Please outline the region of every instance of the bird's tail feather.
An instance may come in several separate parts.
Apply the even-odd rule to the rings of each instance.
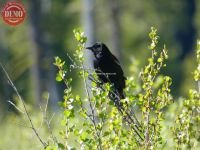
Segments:
[[[109,95],[110,99],[114,102],[114,104],[117,108],[120,113],[122,114],[123,118],[131,128],[134,132],[135,136],[136,135],[135,137],[139,137],[135,139],[140,143],[139,141],[143,141],[144,139],[144,134],[142,126],[138,120],[134,112],[131,112],[128,108],[128,103],[124,104],[121,100],[122,99],[126,98],[125,97],[124,93],[121,93],[121,94],[116,91],[110,91]],[[92,76],[89,76],[89,79],[94,82],[98,84],[101,89],[104,90],[99,82],[100,81],[95,80]]]
[[[128,109],[128,105],[127,103],[123,103],[121,100],[120,96],[117,96],[119,95],[113,92],[111,92],[109,98],[113,101],[115,106],[117,107],[118,111],[122,114],[123,118],[130,127],[134,132],[137,136],[140,141],[143,141],[144,140],[144,136],[142,126],[138,120],[134,112],[132,112]]]

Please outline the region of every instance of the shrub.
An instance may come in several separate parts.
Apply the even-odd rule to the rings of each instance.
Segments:
[[[64,128],[60,133],[62,140],[46,147],[46,149],[114,149],[162,149],[166,147],[166,143],[167,141],[161,133],[164,124],[167,108],[173,101],[171,94],[170,86],[172,83],[172,79],[168,76],[163,76],[160,72],[161,69],[167,66],[164,62],[168,59],[167,50],[164,45],[160,51],[158,47],[159,39],[156,28],[151,28],[149,35],[151,42],[149,46],[149,51],[151,55],[148,60],[147,64],[140,73],[139,79],[141,84],[135,82],[134,77],[127,77],[125,93],[126,91],[126,98],[122,102],[129,105],[124,105],[123,111],[119,111],[115,105],[109,97],[109,93],[113,86],[109,84],[99,85],[97,75],[89,68],[84,63],[84,50],[87,39],[81,30],[74,30],[74,35],[77,42],[77,47],[74,54],[73,59],[70,57],[72,64],[68,66],[63,60],[58,57],[55,57],[54,65],[58,67],[58,71],[56,79],[59,82],[63,82],[66,86],[64,92],[63,101],[59,103],[63,111],[63,118],[61,123]],[[199,128],[200,114],[200,95],[198,90],[189,90],[189,94],[188,98],[184,100],[184,105],[180,114],[174,114],[176,117],[175,123],[171,127],[174,138],[174,143],[173,147],[180,149],[186,147],[191,149],[197,147],[197,144],[200,140]],[[75,95],[72,87],[72,83],[75,79],[69,76],[69,72],[73,69],[76,71],[84,86],[85,89],[80,89],[80,93],[83,90],[86,96]],[[200,91],[200,42],[198,42],[197,58],[198,62],[198,66],[194,73],[195,80],[198,84]],[[128,117],[133,117],[134,121],[128,121]],[[135,130],[136,125],[140,126]],[[137,113],[133,112],[137,109]],[[87,80],[92,78],[92,81]]]

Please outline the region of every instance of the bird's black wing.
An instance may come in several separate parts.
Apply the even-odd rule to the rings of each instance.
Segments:
[[[106,77],[105,72],[103,72],[99,64],[99,61],[98,60],[94,60],[93,63],[95,71],[97,75],[102,83],[106,83],[109,82],[108,78]]]
[[[118,59],[112,54],[111,54],[113,59],[114,59],[117,64],[120,65],[120,63]]]
[[[121,66],[119,60],[112,54],[111,53],[113,60],[114,58],[115,63],[121,68]],[[123,73],[123,76],[124,80],[126,80],[126,76],[125,78]],[[121,71],[123,72],[123,70]]]

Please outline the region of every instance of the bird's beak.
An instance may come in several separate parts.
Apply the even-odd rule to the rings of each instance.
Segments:
[[[86,49],[91,50],[93,50],[93,47],[86,47]]]

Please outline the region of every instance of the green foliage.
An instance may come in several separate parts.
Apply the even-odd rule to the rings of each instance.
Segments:
[[[156,28],[152,28],[149,35],[151,42],[149,48],[150,56],[147,64],[142,70],[138,79],[138,83],[135,82],[135,78],[131,77],[127,77],[125,90],[126,98],[122,100],[127,108],[122,114],[109,98],[109,92],[112,92],[112,85],[106,84],[100,87],[98,83],[97,75],[84,65],[84,60],[83,56],[85,49],[86,38],[81,30],[74,30],[75,38],[77,42],[77,46],[74,55],[74,62],[77,66],[75,68],[78,76],[84,85],[84,89],[78,89],[85,91],[85,96],[76,95],[72,84],[76,78],[69,76],[71,68],[61,59],[56,56],[54,64],[58,69],[56,80],[66,85],[63,95],[63,101],[59,103],[62,110],[62,119],[53,120],[51,124],[51,128],[41,128],[41,122],[44,116],[40,114],[32,114],[31,117],[34,124],[42,139],[48,146],[44,149],[49,150],[84,149],[173,149],[192,149],[196,150],[200,145],[200,136],[199,132],[200,116],[200,88],[199,71],[200,43],[197,41],[197,67],[193,74],[197,85],[197,89],[190,89],[187,98],[182,98],[180,102],[176,102],[172,104],[172,99],[170,87],[172,80],[171,78],[160,74],[161,69],[166,67],[165,61],[168,57],[165,46],[160,51],[158,46],[159,42]],[[13,128],[13,121],[20,119],[20,122],[26,122],[26,116],[23,115],[24,119],[20,116],[16,118],[11,117],[6,124],[1,124],[0,128],[4,137],[0,143],[1,149],[39,149],[42,145],[36,144],[32,142],[33,135],[29,128],[21,128],[21,126]],[[131,129],[136,125],[133,123],[127,122],[125,117],[128,110],[133,111],[137,110],[137,114],[131,113],[132,116],[136,115],[141,126],[139,133],[143,140],[141,141],[137,136],[136,131]],[[12,135],[16,140],[10,144],[10,138]],[[93,80],[89,82],[88,79],[92,77]],[[19,135],[23,140],[18,140]]]
[[[198,62],[197,68],[194,72],[194,78],[197,83],[198,87],[198,89],[197,90],[193,89],[189,90],[188,98],[184,100],[183,105],[183,107],[181,113],[177,115],[177,119],[176,117],[174,128],[173,126],[172,128],[174,135],[174,140],[176,143],[176,144],[177,149],[188,148],[186,149],[191,149],[197,145],[197,144],[200,140],[199,125],[200,127],[200,44],[198,40],[197,45],[197,64]]]
[[[143,91],[139,94],[140,106],[142,112],[144,128],[145,140],[144,144],[147,149],[158,148],[159,144],[162,144],[163,141],[160,133],[162,128],[161,123],[161,122],[164,118],[163,114],[163,110],[172,100],[172,98],[170,94],[170,86],[172,82],[171,78],[167,76],[161,77],[161,85],[157,88],[155,88],[155,84],[157,79],[160,79],[159,73],[162,67],[167,66],[163,63],[168,57],[166,47],[165,49],[165,45],[163,49],[159,54],[159,50],[158,52],[157,47],[159,37],[157,35],[157,31],[156,29],[152,27],[149,36],[151,40],[151,44],[150,44],[149,48],[151,51],[151,56],[148,60],[149,63],[144,68],[140,75],[141,76],[142,84],[142,89]]]
[[[85,44],[87,39],[82,31],[78,29],[73,31],[77,44],[74,54],[74,58],[78,67],[77,73],[84,85],[85,96],[75,95],[71,85],[74,80],[74,78],[69,77],[67,73],[70,69],[60,57],[55,57],[54,65],[58,67],[58,71],[56,79],[59,82],[64,82],[66,86],[64,92],[63,101],[59,103],[63,110],[63,118],[61,122],[63,129],[59,132],[62,140],[52,145],[51,144],[45,149],[101,149],[160,149],[166,146],[167,139],[161,134],[163,127],[168,128],[163,124],[166,120],[165,116],[167,107],[173,102],[172,99],[170,87],[172,80],[169,76],[164,76],[160,74],[162,68],[166,67],[165,61],[168,59],[167,50],[165,45],[160,52],[158,47],[159,39],[156,29],[152,27],[149,35],[151,42],[149,48],[152,56],[148,58],[148,63],[140,73],[139,79],[142,85],[136,84],[133,77],[128,77],[126,83],[126,98],[121,101],[127,103],[125,112],[120,112],[109,98],[109,93],[112,89],[112,85],[107,83],[100,87],[98,84],[98,79],[96,74],[84,66],[84,59],[83,55],[85,50]],[[194,142],[199,142],[200,137],[198,132],[199,116],[199,92],[191,89],[188,99],[184,101],[183,112],[177,115],[177,118],[175,122],[172,126],[175,142],[174,147],[181,148],[186,144],[188,148],[195,147]],[[136,135],[136,131],[131,128],[135,123],[126,122],[125,116],[129,110],[133,111],[133,106],[137,106],[139,109],[137,116],[142,116],[138,120],[141,125],[141,129]],[[194,72],[195,80],[198,82],[199,69]],[[197,60],[199,57],[199,49],[198,47],[197,56]],[[92,78],[92,81],[89,82],[88,78]],[[140,140],[136,137],[139,133]]]
[[[197,64],[198,64],[197,69],[194,71],[194,79],[195,79],[195,81],[199,82],[200,81],[200,40],[197,41]],[[200,86],[200,85],[197,85]],[[198,84],[200,84],[198,83]]]
[[[7,150],[38,150],[42,149],[42,145],[32,131],[31,126],[30,128],[29,123],[27,120],[27,116],[23,115],[24,114],[20,115],[17,116],[13,114],[10,114],[9,117],[0,124],[0,130],[2,137],[0,141],[0,149]],[[29,111],[30,113],[31,111],[31,117],[32,121],[40,135],[42,139],[46,140],[49,144],[53,140],[49,137],[49,133],[47,128],[46,127],[42,125],[43,121],[43,117],[42,112],[37,111],[33,111],[36,109],[31,109],[30,105],[28,105]],[[55,131],[55,136],[58,136],[58,132],[60,128],[59,124],[57,123],[60,121],[61,115],[56,117],[58,118],[53,118],[53,121],[51,121],[51,126],[53,131]]]
[[[60,103],[63,109],[63,119],[61,123],[65,129],[59,132],[62,137],[66,141],[62,143],[57,143],[56,147],[59,149],[83,148],[86,149],[108,149],[112,147],[118,149],[133,148],[137,145],[132,143],[134,137],[124,126],[122,122],[122,117],[119,113],[117,109],[108,97],[109,92],[112,86],[108,84],[103,85],[103,90],[98,87],[96,82],[92,82],[90,87],[88,84],[87,78],[89,74],[88,70],[86,70],[83,61],[84,45],[85,47],[86,38],[83,33],[79,30],[74,30],[75,39],[76,39],[78,43],[74,56],[75,59],[81,68],[77,73],[82,80],[84,84],[84,88],[86,95],[84,98],[79,95],[73,95],[73,90],[71,87],[71,83],[72,79],[66,78],[66,74],[68,69],[65,65],[65,62],[58,57],[55,58],[55,64],[59,70],[57,74],[56,81],[62,81],[66,84],[66,88],[64,91],[64,101]],[[94,79],[98,80],[96,75],[92,74]],[[54,147],[47,147],[52,149]],[[130,138],[127,138],[129,134]]]

